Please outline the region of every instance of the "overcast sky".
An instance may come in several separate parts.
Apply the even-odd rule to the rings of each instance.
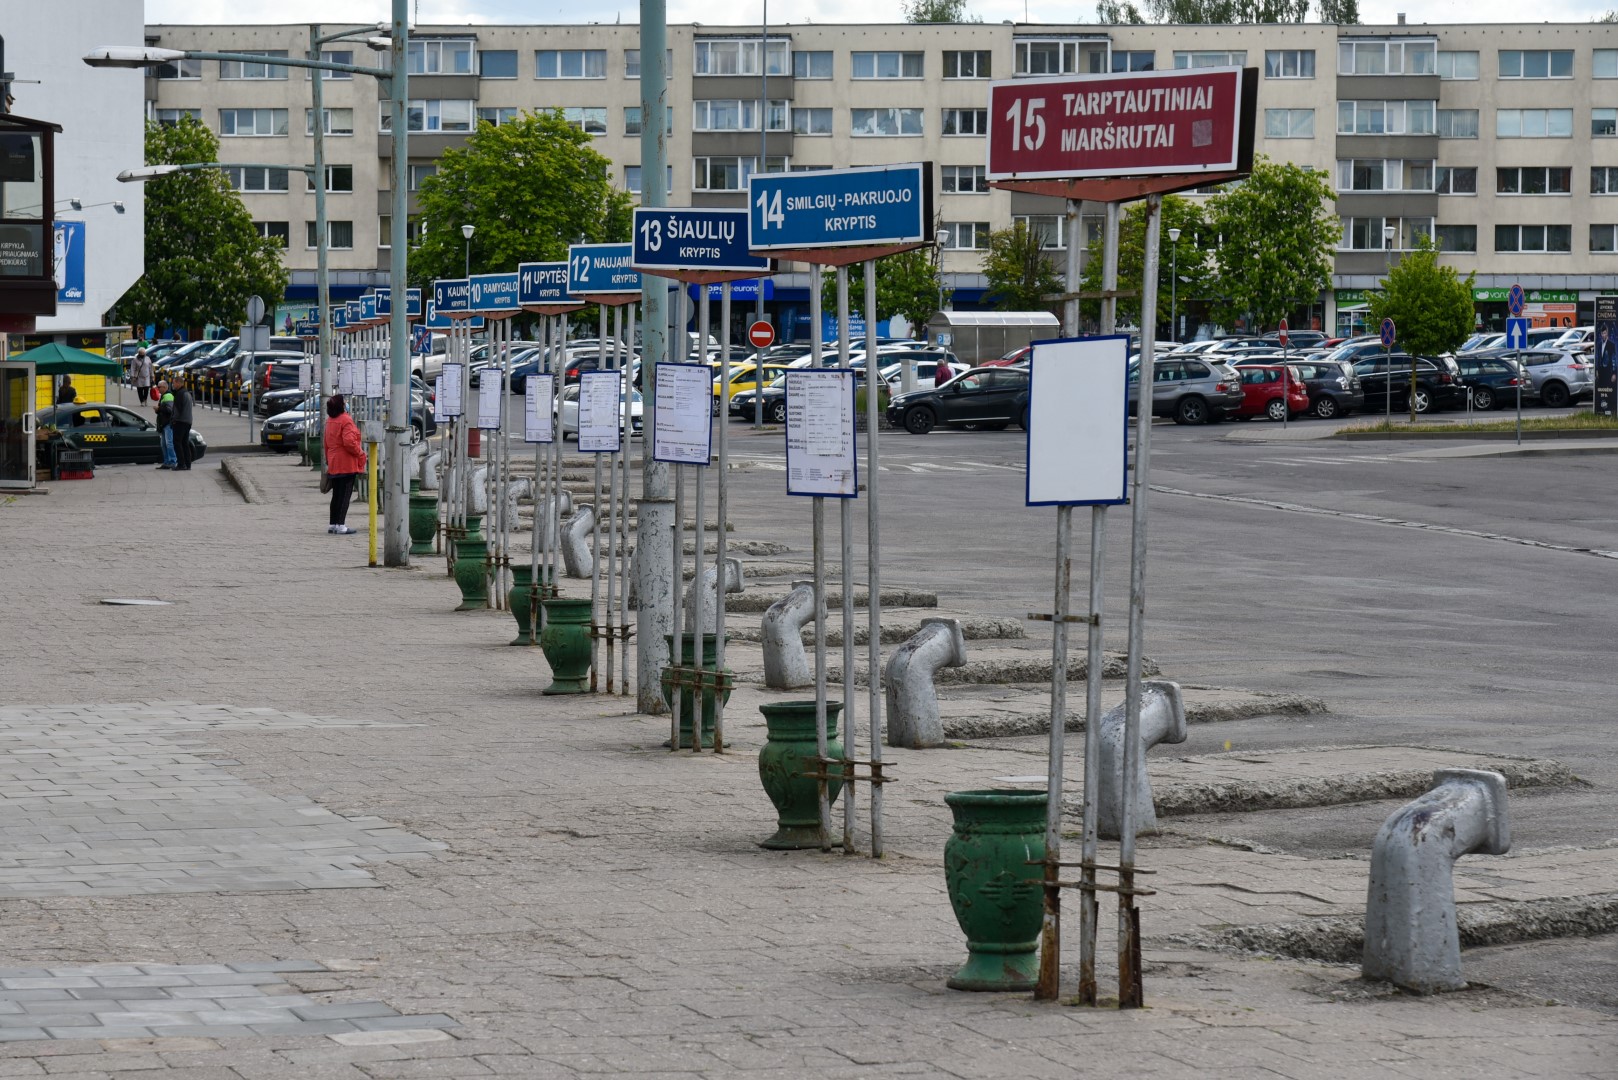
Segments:
[[[381,21],[390,17],[390,0],[281,0],[267,7],[242,4],[240,0],[145,0],[146,18],[149,23],[306,23],[315,19],[327,24]],[[411,0],[412,20],[427,24],[636,22],[639,16],[639,3],[612,0]],[[1516,0],[1361,0],[1362,20],[1367,23],[1394,23],[1398,12],[1405,11],[1409,22],[1460,23],[1524,21],[1525,5]],[[902,21],[901,0],[798,0],[792,3],[779,0],[771,6],[770,21],[829,23]],[[1004,20],[1052,22],[1094,18],[1094,4],[1086,1],[1057,3],[1050,0],[968,0],[968,11],[990,23]],[[756,25],[760,16],[761,0],[666,0],[669,22]],[[1540,0],[1529,9],[1539,21],[1584,22],[1618,4],[1618,0]]]

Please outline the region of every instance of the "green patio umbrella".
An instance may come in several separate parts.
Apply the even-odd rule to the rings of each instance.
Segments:
[[[123,368],[121,363],[98,354],[55,343],[51,343],[28,351],[10,356],[9,360],[35,363],[36,374],[40,376],[70,374],[98,375],[114,378],[122,376]]]

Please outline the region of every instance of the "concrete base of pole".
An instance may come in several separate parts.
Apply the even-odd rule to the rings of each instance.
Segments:
[[[673,542],[674,504],[672,499],[644,497],[636,500],[637,514],[636,549],[633,564],[635,593],[639,601],[636,612],[637,679],[637,707],[640,713],[662,715],[668,707],[660,692],[661,671],[669,664],[667,637],[674,632],[672,617],[674,563]]]

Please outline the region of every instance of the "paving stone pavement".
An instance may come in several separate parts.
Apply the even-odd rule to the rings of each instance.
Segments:
[[[251,506],[219,482],[214,461],[187,475],[112,467],[0,508],[0,740],[49,747],[70,773],[103,741],[173,775],[164,781],[328,813],[360,848],[366,822],[391,823],[399,842],[445,846],[361,856],[374,886],[0,897],[0,965],[87,981],[66,989],[68,1005],[119,1001],[150,1014],[142,998],[74,998],[72,991],[125,989],[62,971],[99,965],[208,967],[233,982],[163,986],[172,1010],[222,984],[249,988],[252,1013],[277,1011],[261,999],[307,997],[290,1010],[307,1032],[100,1035],[0,1042],[0,1076],[258,1078],[523,1077],[1610,1077],[1618,1031],[1610,1017],[1489,988],[1418,1000],[1364,985],[1351,968],[1269,961],[1174,946],[1168,939],[1218,894],[1222,920],[1248,881],[1304,893],[1330,911],[1354,903],[1353,861],[1321,862],[1240,852],[1171,835],[1142,843],[1142,862],[1177,880],[1144,906],[1149,1009],[1131,1014],[948,991],[943,982],[965,954],[942,882],[943,793],[1039,770],[1043,759],[1014,745],[888,754],[898,780],[887,792],[888,858],[762,851],[755,843],[774,826],[756,775],[759,703],[785,696],[747,687],[736,691],[726,722],[735,743],[725,756],[668,754],[666,722],[614,697],[541,698],[550,678],[535,649],[513,648],[507,612],[453,612],[459,597],[432,559],[410,570],[366,570],[362,538],[325,534],[322,498],[290,459],[249,461],[275,502]],[[151,594],[172,607],[107,609],[100,597]],[[297,1011],[325,1005],[388,1007],[399,1017]],[[1566,869],[1521,859],[1524,889]],[[0,826],[21,812],[3,791]],[[71,804],[25,811],[72,818]]]

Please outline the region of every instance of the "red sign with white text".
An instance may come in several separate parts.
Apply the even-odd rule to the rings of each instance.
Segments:
[[[990,84],[988,178],[994,180],[1105,177],[1243,171],[1252,151],[1253,95],[1244,94],[1244,71],[1240,67],[1008,80]]]

